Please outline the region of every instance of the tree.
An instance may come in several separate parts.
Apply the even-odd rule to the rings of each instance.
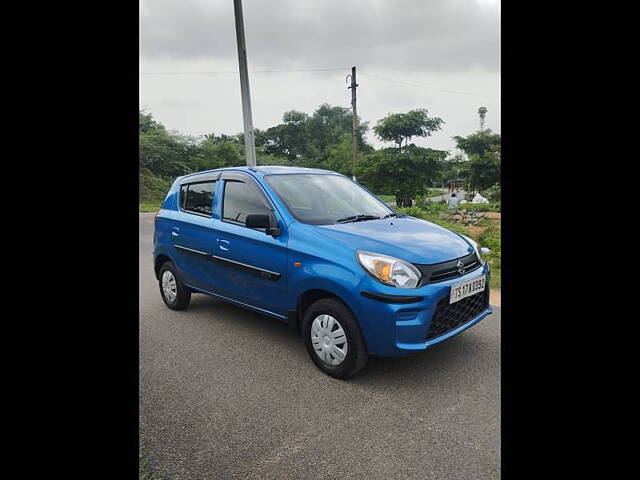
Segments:
[[[147,133],[154,130],[160,129],[164,130],[163,126],[154,120],[151,114],[146,114],[143,110],[139,110],[139,133]]]
[[[154,174],[159,176],[172,177],[178,176],[193,171],[191,167],[191,147],[186,145],[163,128],[155,128],[139,134],[139,164],[141,168],[146,168]]]
[[[233,166],[240,166],[246,164],[244,149],[238,140],[225,136],[217,137],[213,136],[207,136],[204,140],[200,142],[198,152],[195,157],[195,166],[197,171]]]
[[[256,132],[256,146],[266,155],[286,158],[293,164],[301,166],[321,168],[328,160],[334,148],[343,141],[345,134],[351,135],[352,121],[352,114],[349,109],[322,103],[312,115],[293,110],[284,113],[282,123],[261,132]],[[372,147],[365,143],[364,135],[368,129],[368,122],[360,122],[356,133],[358,149],[362,152],[372,151]]]
[[[500,202],[501,200],[501,186],[500,182],[496,182],[496,183],[487,189],[484,190],[483,195],[491,201],[496,202]]]
[[[293,110],[286,112],[283,116],[283,123],[270,128],[265,131],[257,131],[255,137],[256,147],[261,149],[266,154],[284,157],[294,162],[299,161],[309,155],[309,150],[306,138],[306,124],[308,117],[306,114]]]
[[[390,114],[378,121],[373,130],[378,137],[384,141],[394,141],[401,150],[403,141],[407,146],[410,139],[415,136],[421,136],[425,137],[429,136],[435,131],[440,130],[444,121],[437,117],[429,117],[427,109],[418,109],[403,113]]]
[[[358,176],[369,188],[381,194],[394,195],[396,199],[396,204],[400,207],[412,205],[412,198],[414,198],[439,179],[443,161],[449,152],[420,147],[412,144],[399,150],[395,148],[388,148],[379,150],[364,156],[360,166]]]
[[[379,193],[395,195],[397,206],[412,206],[412,198],[421,193],[439,178],[440,165],[446,156],[448,152],[418,147],[414,144],[409,145],[409,140],[415,136],[429,137],[434,131],[440,130],[444,121],[437,117],[429,118],[427,109],[418,109],[403,113],[390,114],[377,122],[373,129],[376,135],[383,141],[394,141],[398,148],[383,149],[369,156],[364,163],[363,178]]]
[[[443,161],[443,167],[441,173],[442,181],[446,184],[456,181],[460,181],[464,183],[468,178],[469,166],[469,162],[467,158],[465,158],[463,154],[457,154]]]
[[[466,137],[458,136],[452,137],[456,143],[458,148],[463,151],[469,156],[476,154],[481,156],[488,152],[492,147],[496,147],[500,148],[501,142],[501,138],[500,134],[495,134],[489,129],[485,130],[479,131]]]
[[[499,150],[492,150],[481,156],[475,154],[471,155],[469,166],[469,181],[473,189],[482,191],[490,187],[501,180],[501,155]]]
[[[474,133],[466,137],[456,136],[454,138],[459,149],[463,150],[469,158],[469,174],[468,179],[473,189],[483,190],[500,181],[501,171],[501,136],[488,129]]]
[[[351,134],[343,133],[338,142],[333,145],[329,151],[327,158],[320,164],[320,168],[322,168],[340,173],[348,176],[352,176],[352,138]]]

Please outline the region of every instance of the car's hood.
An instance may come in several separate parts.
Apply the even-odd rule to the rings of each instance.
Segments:
[[[358,250],[364,250],[393,256],[413,263],[426,264],[431,264],[443,262],[462,257],[474,252],[473,246],[459,235],[437,225],[429,222],[411,217],[401,217],[382,220],[373,220],[332,225],[317,226],[318,232],[322,235]]]

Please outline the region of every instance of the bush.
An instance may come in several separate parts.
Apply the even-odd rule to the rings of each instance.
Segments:
[[[432,202],[427,200],[426,197],[421,197],[416,200],[416,206],[421,209],[431,213],[435,213],[435,214],[446,211],[448,210],[446,202]]]
[[[493,202],[500,202],[501,200],[501,187],[500,182],[497,182],[489,188],[487,189],[483,192],[483,196]]]
[[[501,247],[501,238],[500,229],[496,227],[490,227],[485,230],[478,236],[478,240],[481,246],[489,248],[493,253],[499,254]]]
[[[473,211],[478,212],[501,212],[501,203],[486,203],[482,204],[482,203],[478,204],[468,203],[460,203],[458,208],[461,210]]]

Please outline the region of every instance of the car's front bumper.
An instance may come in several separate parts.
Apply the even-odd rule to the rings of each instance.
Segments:
[[[489,302],[489,268],[486,264],[476,270],[458,278],[409,290],[404,288],[401,295],[399,289],[383,286],[374,281],[366,282],[357,303],[357,314],[370,353],[382,356],[395,356],[417,351],[422,351],[435,344],[454,336],[479,322],[492,312]],[[439,303],[448,303],[451,286],[463,281],[472,279],[481,275],[487,275],[485,290],[486,302],[483,306],[473,312],[469,318],[455,325],[455,327],[438,336],[427,338],[432,320]]]

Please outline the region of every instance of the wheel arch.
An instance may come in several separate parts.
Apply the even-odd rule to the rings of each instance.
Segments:
[[[159,279],[159,272],[161,267],[165,262],[169,261],[173,262],[172,258],[167,255],[167,254],[162,253],[157,255],[156,255],[154,259],[154,270],[156,278],[157,279]]]
[[[289,322],[291,327],[295,329],[298,334],[301,334],[302,320],[307,309],[315,302],[324,298],[334,298],[340,301],[351,313],[362,331],[362,327],[358,318],[354,310],[346,299],[337,292],[324,288],[309,288],[300,293],[297,300],[295,310],[289,312]]]

